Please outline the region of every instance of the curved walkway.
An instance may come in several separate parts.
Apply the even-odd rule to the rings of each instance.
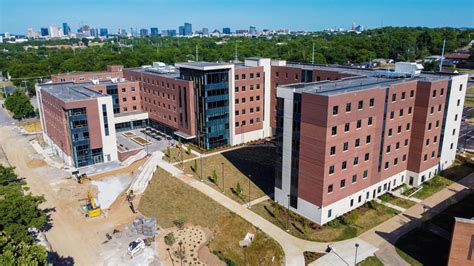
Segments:
[[[409,265],[398,256],[393,245],[399,237],[417,226],[421,223],[421,218],[427,207],[430,214],[441,211],[446,206],[441,203],[454,196],[460,200],[469,193],[469,187],[474,184],[474,173],[455,183],[419,203],[402,213],[377,226],[355,238],[331,243],[315,242],[301,239],[291,235],[252,211],[245,206],[238,203],[216,190],[201,182],[184,174],[180,169],[165,161],[159,156],[158,166],[169,172],[174,176],[208,196],[231,211],[237,214],[260,229],[278,242],[282,247],[285,253],[285,265],[304,265],[303,251],[325,252],[329,243],[333,247],[334,251],[314,262],[310,265],[353,265],[355,258],[355,244],[359,243],[357,262],[361,261],[375,253],[386,265]]]

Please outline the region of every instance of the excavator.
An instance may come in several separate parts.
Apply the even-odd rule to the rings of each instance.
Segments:
[[[90,218],[97,217],[101,215],[102,215],[102,211],[100,207],[100,206],[97,205],[94,198],[90,192],[88,192],[88,203],[84,206],[84,210],[86,215],[86,217]]]

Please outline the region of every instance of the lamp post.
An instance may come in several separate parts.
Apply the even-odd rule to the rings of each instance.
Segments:
[[[248,193],[248,208],[251,208],[251,180],[250,182],[251,178],[251,176],[249,173],[249,176],[248,181],[249,179],[248,190],[249,190]]]
[[[359,244],[357,243],[355,243],[355,249],[356,247],[355,254],[355,260],[354,265],[357,265],[357,257]]]
[[[181,266],[183,266],[183,260],[182,245],[183,243],[181,241],[177,244],[179,244],[179,255],[181,263]]]
[[[287,197],[288,198],[287,205],[287,230],[285,231],[289,232],[290,231],[289,227],[289,223],[290,209],[289,210],[290,204],[290,194],[288,194]]]
[[[222,165],[222,192],[225,193],[225,184],[224,169],[224,163],[220,164]]]

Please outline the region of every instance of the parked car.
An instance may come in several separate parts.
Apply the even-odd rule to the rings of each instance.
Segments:
[[[141,238],[137,238],[136,240],[129,243],[128,252],[128,253],[132,258],[137,255],[141,253],[145,248],[145,243]]]

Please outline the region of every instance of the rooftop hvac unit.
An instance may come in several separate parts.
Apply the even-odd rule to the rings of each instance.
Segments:
[[[93,79],[91,81],[94,85],[98,85],[99,84],[99,80]]]
[[[118,79],[116,78],[111,78],[111,82],[113,83],[117,83],[118,81]]]

